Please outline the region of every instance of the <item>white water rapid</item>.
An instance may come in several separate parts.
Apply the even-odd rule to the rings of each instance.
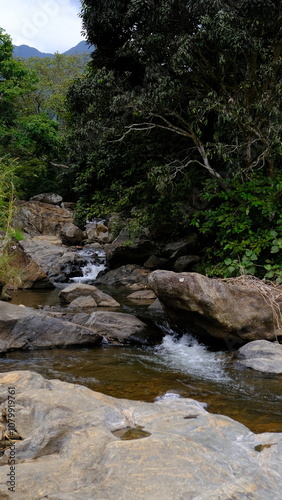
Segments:
[[[201,344],[188,333],[179,338],[177,338],[171,335],[166,335],[160,345],[154,348],[154,352],[159,363],[166,366],[168,368],[189,375],[193,375],[201,378],[202,379],[215,380],[219,382],[226,382],[230,381],[230,378],[226,372],[224,367],[225,361],[225,357],[223,352],[210,352],[207,347]]]
[[[77,255],[85,260],[85,265],[81,268],[82,276],[70,278],[70,281],[82,283],[89,283],[97,278],[98,274],[106,268],[106,262],[105,255],[104,251],[99,249],[95,250],[85,248],[77,252]]]

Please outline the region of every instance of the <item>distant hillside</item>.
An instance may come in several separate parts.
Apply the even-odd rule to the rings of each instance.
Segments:
[[[21,59],[26,59],[30,57],[37,57],[41,58],[48,57],[53,57],[55,54],[41,52],[35,48],[27,45],[21,45],[19,46],[14,46],[14,50],[13,53],[14,57],[23,58]],[[71,55],[85,53],[89,53],[93,52],[93,47],[89,47],[86,41],[81,41],[74,47],[70,49],[63,53],[65,55]]]

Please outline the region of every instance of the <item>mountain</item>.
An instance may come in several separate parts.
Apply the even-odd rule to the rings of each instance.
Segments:
[[[55,54],[41,52],[35,48],[27,45],[22,45],[18,46],[14,46],[13,53],[14,57],[25,59],[31,57],[37,57],[41,58],[48,57],[53,57]],[[84,53],[90,53],[94,51],[93,46],[89,46],[86,41],[81,41],[74,47],[70,49],[63,53],[65,55],[72,55]]]

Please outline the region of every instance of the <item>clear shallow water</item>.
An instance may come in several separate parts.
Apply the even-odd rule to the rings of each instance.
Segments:
[[[0,356],[0,371],[21,370],[33,370],[48,378],[56,378],[69,382],[82,384],[92,389],[115,397],[148,401],[153,401],[167,393],[173,393],[183,397],[190,397],[207,404],[208,411],[227,415],[245,424],[254,432],[282,431],[282,376],[268,375],[239,367],[228,352],[213,352],[188,334],[180,338],[173,336],[171,331],[164,326],[166,334],[161,345],[149,348],[141,347],[111,345],[92,348],[55,349],[35,351],[14,351]],[[30,291],[18,292],[13,299],[13,303],[23,303],[27,305],[58,306],[58,290],[50,291]],[[127,304],[125,300],[121,310],[138,313],[142,308]]]

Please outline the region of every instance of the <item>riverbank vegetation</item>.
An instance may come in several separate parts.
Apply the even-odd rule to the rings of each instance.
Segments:
[[[13,157],[18,157],[23,169],[21,192],[25,198],[42,190],[57,190],[77,202],[77,220],[81,222],[93,216],[106,216],[114,211],[122,212],[130,221],[133,236],[146,227],[154,240],[181,238],[197,231],[201,261],[194,270],[213,276],[236,276],[244,272],[280,282],[282,277],[282,253],[281,98],[282,2],[255,0],[224,1],[206,0],[187,2],[183,0],[111,1],[82,0],[82,19],[87,41],[96,48],[85,69],[74,63],[60,88],[45,77],[45,72],[50,71],[51,63],[13,61],[24,72],[16,95],[4,94],[4,99],[14,112],[1,113],[1,142]],[[58,69],[66,67],[57,56]]]

